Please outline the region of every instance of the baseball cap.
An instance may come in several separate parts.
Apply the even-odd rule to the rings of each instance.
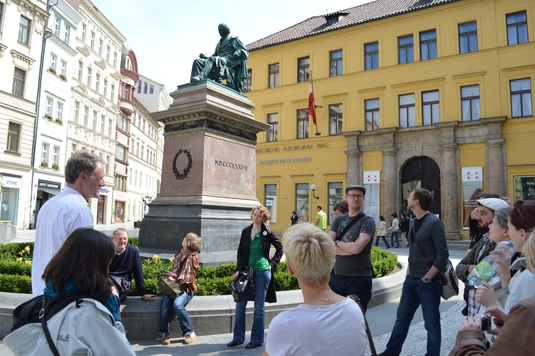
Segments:
[[[365,196],[366,192],[366,188],[361,185],[353,184],[352,185],[348,185],[345,190],[346,194],[351,190],[353,189],[357,189],[362,191]]]

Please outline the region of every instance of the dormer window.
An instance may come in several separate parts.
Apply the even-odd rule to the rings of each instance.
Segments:
[[[348,13],[344,13],[336,12],[338,13],[333,13],[325,16],[328,26],[336,23],[348,15]]]

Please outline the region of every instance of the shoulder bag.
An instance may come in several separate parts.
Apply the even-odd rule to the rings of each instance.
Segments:
[[[442,272],[439,272],[439,281],[442,286],[442,298],[446,300],[454,296],[459,294],[458,278],[457,278],[455,270],[449,258],[448,258]],[[413,238],[421,253],[424,257],[426,262],[432,267],[433,263],[424,250],[417,239],[414,229],[414,223],[411,230]]]
[[[247,267],[245,271],[239,271],[238,276],[233,279],[230,285],[231,293],[235,302],[243,301],[249,289],[250,288],[254,288],[253,268]],[[255,261],[261,246],[262,246],[261,241],[256,251],[253,261]]]
[[[174,299],[179,295],[186,290],[186,286],[187,285],[179,283],[176,279],[163,275],[165,276],[160,277],[157,283],[157,285],[161,288],[163,292],[173,299]]]

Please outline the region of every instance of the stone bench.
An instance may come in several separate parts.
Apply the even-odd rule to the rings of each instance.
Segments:
[[[235,308],[235,303],[230,295],[222,296],[195,296],[188,305],[187,309],[195,329],[196,334],[203,335],[224,334],[233,332]],[[157,297],[155,301],[144,301],[139,297],[127,297],[125,303],[121,305],[121,315],[129,340],[147,340],[154,339],[158,336],[159,326],[160,304],[161,298]],[[374,292],[374,298],[369,302],[368,308],[385,303],[400,296],[403,283],[406,273],[407,262],[400,261],[403,268],[398,272],[391,275],[373,280]],[[0,293],[0,339],[9,333],[12,323],[12,313],[15,307],[32,298],[30,294]],[[266,303],[266,324],[267,326],[276,315],[285,310],[294,308],[303,302],[301,290],[277,292],[277,303]],[[171,324],[171,338],[177,338],[182,336],[176,317]],[[254,303],[249,301],[247,309],[247,326],[250,330],[253,319]]]

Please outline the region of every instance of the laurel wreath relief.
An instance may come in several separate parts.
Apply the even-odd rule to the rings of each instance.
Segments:
[[[180,149],[175,156],[173,160],[172,170],[176,178],[181,180],[187,178],[187,176],[189,172],[192,167],[192,159],[191,155],[189,151],[185,149]],[[186,155],[188,162],[186,166],[182,172],[179,172],[176,166],[176,163],[178,158],[182,153]]]

